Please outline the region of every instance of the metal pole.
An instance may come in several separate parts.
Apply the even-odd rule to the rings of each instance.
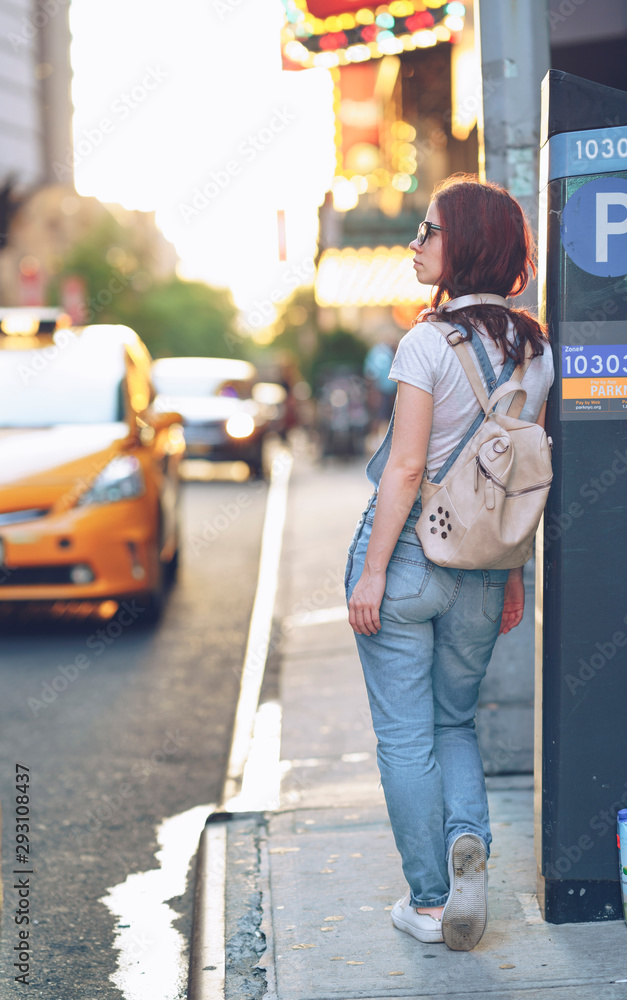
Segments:
[[[541,82],[550,68],[549,29],[547,0],[475,0],[474,15],[480,56],[483,99],[478,125],[479,137],[479,171],[481,179],[493,180],[505,187],[520,202],[537,236],[538,209]],[[517,301],[521,305],[535,310],[537,303],[537,287],[534,281]]]

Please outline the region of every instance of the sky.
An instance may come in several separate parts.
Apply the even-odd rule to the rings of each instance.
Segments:
[[[259,313],[271,319],[270,297],[288,296],[296,285],[311,279],[317,229],[317,210],[332,179],[335,162],[331,78],[326,70],[281,72],[279,36],[284,17],[278,0],[147,0],[71,0],[75,176],[78,194],[121,204],[128,209],[155,210],[157,223],[181,256],[180,275],[230,289],[244,319],[258,326]],[[285,210],[288,261],[279,262],[277,212]]]

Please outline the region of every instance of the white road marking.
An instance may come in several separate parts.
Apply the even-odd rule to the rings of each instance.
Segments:
[[[225,803],[235,798],[239,790],[250,749],[268,652],[277,587],[283,534],[287,509],[288,486],[293,460],[289,453],[283,450],[278,452],[273,462],[262,538],[259,573],[248,638],[223,797]]]
[[[281,772],[285,773],[293,769],[312,768],[324,765],[329,765],[338,759],[334,757],[323,757],[319,758],[291,759],[293,760],[281,759],[279,765]],[[371,759],[373,753],[369,752],[356,752],[342,754],[339,759],[343,762],[348,763],[359,763]]]
[[[283,621],[284,626],[288,628],[301,627],[331,623],[344,620],[348,620],[348,609],[346,605],[335,606],[337,607],[302,612],[292,615],[286,617]]]
[[[165,901],[184,894],[189,863],[196,853],[199,838],[213,805],[201,805],[163,821],[157,831],[157,839],[161,848],[155,856],[160,865],[158,869],[130,874],[124,882],[111,888],[101,900],[118,920],[114,945],[118,951],[118,969],[110,978],[127,1000],[178,1000],[186,995],[187,977],[187,963],[184,959],[185,939],[172,925],[178,915]]]
[[[266,702],[259,707],[256,715],[250,751],[245,765],[240,794],[226,804],[227,809],[234,812],[269,811],[278,809],[280,804],[280,756],[282,711],[279,702]]]

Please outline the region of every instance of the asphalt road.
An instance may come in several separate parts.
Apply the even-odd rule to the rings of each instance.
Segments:
[[[0,976],[1,1000],[33,996],[47,1000],[113,1000],[124,996],[109,978],[116,972],[117,951],[113,947],[116,919],[100,900],[109,888],[123,882],[129,874],[158,868],[156,830],[163,820],[219,798],[239,687],[239,677],[255,590],[267,486],[256,482],[246,483],[186,483],[183,498],[184,547],[180,575],[160,626],[146,627],[133,607],[111,636],[104,623],[93,620],[62,626],[34,623],[0,637],[0,799],[3,809],[3,876],[5,897]],[[15,886],[15,764],[29,767],[32,868],[28,889],[29,986],[15,981],[14,956],[20,928],[14,916],[20,896]],[[176,925],[187,940],[191,921],[191,885],[172,905],[180,915]]]

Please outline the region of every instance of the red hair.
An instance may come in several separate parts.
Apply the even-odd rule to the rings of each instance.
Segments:
[[[449,300],[472,293],[491,293],[506,297],[519,295],[527,286],[530,272],[535,275],[534,244],[530,226],[519,204],[503,187],[491,182],[481,182],[473,175],[455,174],[436,186],[432,199],[439,212],[442,232],[444,266],[442,276],[432,301],[432,309],[421,317],[426,319]],[[518,363],[523,360],[526,341],[532,342],[535,356],[542,354],[547,337],[544,329],[527,310],[515,310],[493,305],[481,305],[446,311],[447,318],[464,326],[469,330],[474,325],[481,324],[496,343],[501,346],[504,358],[513,357]],[[510,318],[518,335],[518,344],[511,344],[507,338]]]

